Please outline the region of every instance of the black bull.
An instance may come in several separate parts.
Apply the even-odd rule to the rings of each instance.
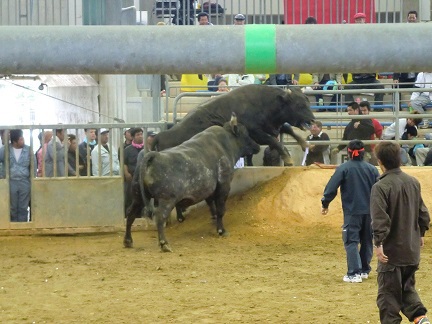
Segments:
[[[225,232],[222,221],[225,210],[225,204],[230,190],[230,186],[236,161],[243,155],[258,153],[260,147],[248,135],[246,128],[242,124],[236,125],[232,123],[226,123],[224,127],[213,126],[196,135],[189,140],[178,146],[159,152],[150,152],[146,153],[139,167],[141,191],[144,192],[145,207],[148,209],[150,197],[155,199],[154,215],[158,231],[158,240],[162,251],[167,252],[171,251],[164,234],[164,225],[175,206],[186,207],[205,200],[209,206],[212,215],[216,216],[217,226],[217,232],[222,236]],[[131,212],[128,216],[124,243],[125,247],[132,247],[131,227],[135,218],[135,214]]]
[[[297,88],[290,90],[283,90],[279,88],[260,85],[245,85],[223,95],[218,96],[201,104],[187,115],[180,122],[170,129],[156,135],[152,145],[152,150],[160,151],[180,144],[189,139],[196,134],[213,125],[222,125],[231,119],[231,113],[235,113],[239,123],[243,124],[247,129],[251,138],[261,145],[269,145],[271,149],[276,149],[284,160],[285,165],[292,165],[292,160],[284,145],[276,139],[280,132],[286,133],[294,137],[303,148],[307,147],[304,139],[297,135],[289,125],[295,126],[302,129],[310,124],[314,119],[307,97]]]
[[[234,90],[227,94],[221,95],[203,103],[192,111],[180,122],[170,129],[156,135],[152,145],[152,150],[162,151],[168,148],[174,147],[189,139],[193,136],[213,125],[223,125],[230,120],[233,111],[236,115],[239,123],[243,124],[247,129],[251,138],[261,145],[268,145],[272,148],[276,148],[284,160],[285,165],[292,165],[291,157],[285,147],[276,138],[280,132],[292,135],[302,147],[306,147],[305,140],[293,132],[292,125],[302,129],[313,121],[314,117],[309,106],[309,100],[299,89],[283,90],[279,88],[260,85],[245,85]],[[128,216],[132,214],[140,216],[143,205],[138,181],[134,180],[133,189],[133,201],[127,212]],[[180,222],[184,220],[180,207],[177,207],[177,218]]]

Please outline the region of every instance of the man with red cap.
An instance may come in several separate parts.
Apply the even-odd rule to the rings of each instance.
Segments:
[[[354,20],[356,24],[365,24],[366,22],[366,17],[365,13],[359,12],[354,15]]]

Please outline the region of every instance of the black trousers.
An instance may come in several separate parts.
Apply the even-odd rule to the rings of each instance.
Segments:
[[[426,314],[427,310],[422,303],[418,294],[415,288],[415,276],[418,266],[403,266],[399,267],[378,262],[378,278],[377,276],[378,286],[377,304],[379,311],[381,324],[399,324],[403,320],[399,313],[402,312],[411,322],[416,317]]]

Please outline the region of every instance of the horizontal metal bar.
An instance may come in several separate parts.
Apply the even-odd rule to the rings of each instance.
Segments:
[[[38,26],[8,26],[0,27],[0,74],[158,74],[195,73],[317,73],[389,71],[399,72],[408,71],[432,71],[432,61],[426,53],[432,53],[432,42],[424,42],[432,33],[432,24],[422,24],[356,24],[334,25],[275,25],[274,39],[260,39],[268,36],[263,32],[261,37],[246,38],[246,30],[257,32],[268,29],[265,25],[227,26]],[[267,64],[263,66],[275,66],[275,71],[261,71],[254,66],[254,71],[248,71],[246,62],[253,56],[256,62],[261,55],[262,60],[276,60],[275,65]],[[268,58],[263,55],[270,51],[274,45],[276,56]],[[353,40],[355,40],[355,48],[367,48],[367,51],[353,50]],[[266,49],[261,51],[259,44],[263,40]],[[403,41],[409,41],[410,46],[400,46]],[[396,34],[399,42],[393,41]]]

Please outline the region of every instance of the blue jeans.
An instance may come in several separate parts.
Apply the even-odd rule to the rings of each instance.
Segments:
[[[373,253],[373,238],[370,214],[365,214],[363,215],[344,215],[344,223],[342,227],[342,237],[344,245],[346,251],[348,271],[347,270],[347,275],[351,276],[356,274],[365,273],[369,273],[371,270],[370,264]]]

